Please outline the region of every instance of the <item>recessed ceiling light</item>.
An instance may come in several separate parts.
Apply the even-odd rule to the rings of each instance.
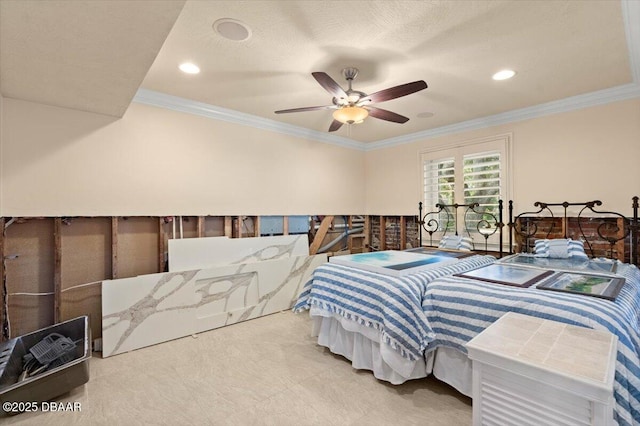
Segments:
[[[227,18],[223,18],[218,20],[213,23],[213,29],[219,34],[223,37],[235,41],[243,41],[249,39],[251,35],[251,29],[247,25],[240,21],[233,19]]]
[[[504,80],[512,78],[516,73],[515,71],[507,69],[499,71],[492,76],[493,80]]]
[[[192,63],[183,63],[179,65],[179,69],[185,73],[192,74],[197,74],[200,72],[200,68],[196,65]]]
[[[422,112],[417,114],[417,117],[420,118],[430,118],[434,116],[435,114],[432,112],[428,112]]]

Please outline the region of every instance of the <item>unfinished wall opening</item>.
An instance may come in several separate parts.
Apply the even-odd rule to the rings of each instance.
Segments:
[[[97,337],[101,336],[101,281],[112,278],[112,222],[110,218],[71,218],[62,220],[61,231],[61,244],[60,248],[61,270],[60,321],[76,318],[82,315],[88,315],[92,336]]]
[[[54,323],[54,219],[21,219],[13,221],[5,230],[4,254],[5,258],[7,291],[7,314],[11,336],[15,336],[27,333],[50,325]]]
[[[81,217],[0,218],[6,226],[0,245],[0,251],[4,258],[3,265],[6,289],[6,307],[2,304],[1,320],[10,326],[0,336],[0,340],[23,335],[58,322],[88,314],[93,338],[100,338],[102,333],[101,286],[103,280],[163,272],[166,266],[168,239],[173,238],[220,237],[243,238],[275,234],[309,234],[311,243],[321,227],[321,218],[332,218],[325,223],[326,228],[322,238],[315,242],[315,250],[321,248],[342,235],[349,235],[324,250],[333,254],[369,251],[370,221],[369,216],[270,216],[265,221],[265,229],[261,231],[261,216],[241,216]]]
[[[158,218],[146,217],[122,217],[117,219],[117,271],[113,271],[116,278],[121,278],[153,273],[160,272],[158,266],[159,251],[158,244],[160,232],[158,224]]]

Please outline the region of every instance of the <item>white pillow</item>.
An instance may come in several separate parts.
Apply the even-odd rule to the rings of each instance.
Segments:
[[[456,236],[444,236],[440,241],[439,248],[448,249],[454,249],[464,251],[469,251],[473,250],[473,243],[470,237]]]
[[[565,258],[584,259],[588,260],[588,257],[584,249],[584,244],[582,241],[569,239],[541,239],[535,241],[535,257],[554,258]]]

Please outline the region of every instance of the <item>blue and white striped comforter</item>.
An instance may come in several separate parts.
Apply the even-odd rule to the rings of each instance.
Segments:
[[[617,420],[620,425],[640,425],[640,273],[636,267],[620,263],[618,274],[625,276],[626,283],[614,302],[592,297],[527,288],[517,288],[458,277],[444,277],[430,283],[425,294],[423,308],[434,337],[427,350],[442,346],[452,347],[466,353],[465,344],[505,313],[510,311],[570,324],[609,331],[617,335],[619,339],[614,387],[615,409]]]
[[[467,271],[494,262],[495,258],[488,256],[472,256],[455,263],[400,277],[393,277],[354,268],[328,263],[316,268],[310,280],[305,284],[294,308],[294,313],[316,306],[380,331],[382,341],[410,360],[415,360],[424,356],[425,349],[435,339],[435,335],[429,324],[423,307],[424,297],[427,290],[427,284],[437,278]]]

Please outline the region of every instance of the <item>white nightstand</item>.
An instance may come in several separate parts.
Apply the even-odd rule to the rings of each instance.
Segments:
[[[613,386],[618,337],[608,332],[579,327],[510,312],[506,314],[467,344],[468,354],[473,363],[473,425],[534,425],[593,425],[602,426],[615,424],[613,420]]]

